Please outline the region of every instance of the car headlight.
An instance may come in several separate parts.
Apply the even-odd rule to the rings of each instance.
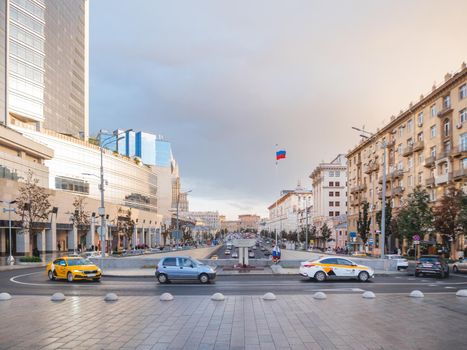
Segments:
[[[73,270],[74,273],[84,273],[84,271],[82,270]]]

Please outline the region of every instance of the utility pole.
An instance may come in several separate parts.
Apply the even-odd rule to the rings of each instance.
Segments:
[[[306,238],[305,247],[305,251],[308,251],[308,244],[309,240],[308,239],[309,232],[308,211],[308,196],[306,199],[306,207],[305,211],[306,217]]]
[[[11,212],[15,212],[16,214],[16,210],[15,208],[11,208],[11,205],[17,202],[18,201],[14,200],[12,201],[0,201],[8,205],[8,208],[3,208],[3,213],[8,212],[9,230],[9,256],[7,259],[7,264],[9,265],[13,265],[15,261],[15,260],[12,254],[12,233],[11,216]]]

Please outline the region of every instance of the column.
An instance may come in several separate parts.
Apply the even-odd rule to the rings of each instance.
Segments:
[[[248,249],[248,247],[244,247],[243,250],[244,248],[245,261],[245,265],[248,266],[249,264]]]
[[[239,257],[239,264],[242,265],[243,265],[243,249],[242,247],[238,247]]]
[[[134,250],[137,244],[137,228],[135,224],[133,229],[132,244]]]
[[[77,245],[78,235],[77,228],[74,224],[72,230],[69,230],[68,233],[67,237],[68,241],[68,250],[71,251],[76,251],[77,249]]]
[[[145,243],[145,230],[143,225],[141,231],[141,237],[140,242],[143,246]]]
[[[46,236],[45,229],[44,229],[37,233],[37,247],[40,253],[42,253],[42,254],[46,252]]]
[[[23,254],[30,253],[30,238],[29,231],[25,229],[26,230],[23,230],[17,231],[16,236],[16,252],[19,254]]]
[[[7,247],[6,243],[8,232],[8,228],[2,228],[4,229],[0,229],[0,253],[7,253]]]
[[[52,214],[51,223],[51,228],[46,230],[46,251],[49,252],[53,252],[57,251],[57,241],[56,220],[56,214]]]
[[[86,236],[86,246],[89,250],[93,244],[94,246],[95,244],[95,218],[93,217],[91,218],[90,229]]]

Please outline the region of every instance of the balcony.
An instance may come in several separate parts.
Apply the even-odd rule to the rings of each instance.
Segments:
[[[406,147],[405,147],[402,152],[402,156],[405,157],[406,157],[412,154],[413,152],[413,146],[411,145]]]
[[[392,172],[391,172],[390,176],[392,179],[396,179],[402,177],[403,177],[404,172],[402,171],[404,170],[399,169],[397,170],[396,170]]]
[[[401,186],[398,186],[393,188],[392,192],[394,196],[401,196],[403,193],[405,189],[405,188]]]
[[[359,192],[366,191],[367,187],[367,185],[366,184],[362,184],[358,186],[357,187],[357,191]]]
[[[387,190],[385,195],[387,199],[388,198],[392,196],[391,191],[389,191]],[[378,194],[378,199],[381,200],[382,200],[382,191],[379,191]]]
[[[445,149],[437,155],[436,160],[438,161],[443,160],[447,160],[447,158],[453,154],[453,150],[451,149]]]
[[[370,165],[365,165],[367,166],[364,166],[363,172],[366,174],[370,174],[372,172],[371,167]]]
[[[453,110],[450,105],[448,106],[443,107],[443,109],[439,111],[437,115],[439,115],[437,116],[441,118],[442,117],[443,117],[453,111]]]
[[[424,166],[427,167],[432,167],[435,163],[435,157],[433,156],[431,156],[425,159],[425,163]]]
[[[458,169],[460,170],[455,170],[453,173],[453,178],[455,181],[460,180],[461,180],[467,177],[467,169]]]
[[[448,173],[443,174],[435,177],[435,184],[438,185],[445,184],[452,180],[452,172],[448,172]]]
[[[375,162],[368,165],[364,168],[364,172],[367,174],[369,174],[378,170],[379,168],[379,164]]]
[[[458,147],[452,150],[451,155],[454,157],[463,157],[467,156],[467,145],[459,145]]]
[[[387,142],[387,147],[393,147],[395,144],[395,139],[393,139]]]
[[[419,141],[415,143],[414,142],[413,149],[414,152],[419,151],[424,149],[424,141]]]
[[[430,187],[434,185],[435,183],[435,178],[433,177],[429,177],[431,178],[427,178],[425,181],[426,186],[429,186]]]

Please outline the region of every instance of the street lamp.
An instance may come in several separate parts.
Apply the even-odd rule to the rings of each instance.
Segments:
[[[102,135],[109,135],[108,131],[101,129],[98,134],[97,137],[99,141],[100,155],[100,183],[99,187],[101,200],[101,205],[98,209],[98,214],[101,218],[101,244],[102,242],[101,251],[101,255],[103,260],[105,258],[106,246],[106,223],[105,214],[104,191],[104,178],[103,155],[103,151],[105,146],[113,142],[113,137],[115,137],[117,142],[122,139],[121,135],[133,130],[129,129],[119,132],[114,132],[111,137],[102,142]],[[98,176],[93,174],[83,173],[83,175]]]
[[[11,205],[16,203],[18,201],[15,200],[11,201],[0,201],[8,205],[8,208],[3,208],[4,213],[8,212],[9,230],[9,256],[7,259],[7,264],[12,265],[14,264],[15,260],[13,256],[12,255],[12,235],[11,216],[11,212],[15,212],[16,214],[16,208],[11,208]]]
[[[182,193],[187,194],[193,191],[191,190],[189,190],[185,192],[180,192],[179,190],[177,197],[176,217],[176,237],[180,236],[179,235],[179,208],[180,194]],[[178,246],[178,238],[177,240],[177,248]]]
[[[383,164],[382,193],[381,226],[381,235],[380,239],[381,255],[381,259],[385,258],[384,257],[385,251],[385,236],[386,226],[385,228],[386,220],[386,183],[387,179],[386,168],[386,157],[387,141],[383,138],[381,145],[383,149]],[[375,136],[375,134],[362,129],[355,127],[351,128],[355,130],[361,132],[360,136],[366,139],[368,139]]]

